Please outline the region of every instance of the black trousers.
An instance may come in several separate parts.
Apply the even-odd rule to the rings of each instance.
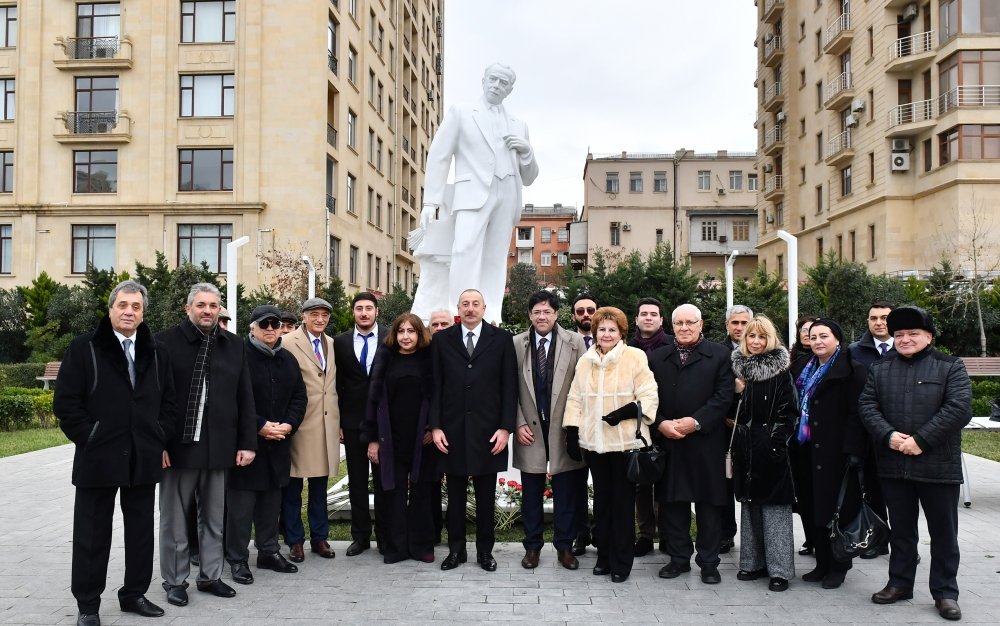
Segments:
[[[272,554],[279,552],[278,533],[278,520],[282,502],[282,491],[279,486],[266,490],[247,490],[231,488],[227,490],[227,512],[224,537],[225,557],[230,564],[249,560],[248,544],[251,538],[251,526],[254,531],[254,542],[259,555]]]
[[[653,490],[653,485],[635,485],[636,497],[636,519],[639,537],[651,540],[655,539],[657,535],[659,509],[658,504],[655,500]]]
[[[101,595],[105,588],[112,540],[112,529],[116,494],[120,493],[121,509],[124,521],[125,572],[123,585],[118,591],[119,601],[135,599],[145,594],[151,582],[153,561],[155,484],[131,487],[77,488],[75,498],[72,555],[71,590],[77,601],[79,612],[87,614],[99,613]]]
[[[348,487],[351,510],[351,540],[364,542],[369,541],[372,533],[372,518],[369,507],[369,492],[368,485],[370,465],[367,455],[367,443],[361,442],[359,429],[343,429],[343,437],[348,475]],[[381,537],[381,523],[378,519],[378,511],[381,501],[379,472],[373,472],[372,476],[374,480],[375,492],[376,527],[375,531],[376,541]]]
[[[694,503],[697,527],[697,537],[693,546],[690,536],[691,516],[691,502],[660,502],[660,536],[666,543],[667,550],[672,562],[687,564],[696,550],[695,562],[700,567],[718,567],[720,562],[719,549],[722,538],[722,517],[723,507],[706,503]]]
[[[816,560],[816,571],[824,574],[837,573],[844,573],[852,568],[853,560],[841,561],[833,557],[829,535],[829,529],[824,525],[813,525],[807,531],[807,538],[813,547]],[[841,518],[846,521],[853,519],[853,515],[845,516]]]
[[[792,468],[793,478],[795,482],[797,501],[792,509],[799,514],[806,540],[804,545],[813,545],[814,525],[814,505],[811,469],[811,455],[807,444],[799,444],[793,439],[789,446],[789,455]],[[837,494],[832,494],[834,498]]]
[[[587,451],[586,456],[594,485],[594,542],[597,548],[597,565],[610,567],[612,574],[629,575],[633,566],[634,556],[633,545],[635,534],[635,487],[627,478],[627,452],[611,452],[600,454]]]
[[[495,542],[495,505],[497,478],[495,473],[471,477],[473,485],[476,508],[476,546],[478,554],[486,555],[492,552]],[[456,553],[464,551],[466,547],[465,529],[467,498],[467,486],[470,478],[463,475],[447,474],[448,502],[446,518],[449,552]]]
[[[436,479],[431,486],[430,494],[432,514],[435,534],[435,545],[441,543],[442,533],[444,526],[444,516],[442,506],[443,499],[442,496],[443,492],[441,479]]]
[[[576,488],[577,490],[577,499],[580,504],[575,511],[575,524],[577,540],[584,545],[591,543],[592,535],[593,521],[590,512],[590,497],[588,481],[589,473],[589,469],[584,469],[580,474]]]
[[[383,491],[384,528],[383,543],[385,560],[390,563],[411,558],[418,559],[434,552],[434,529],[432,492],[437,483],[427,482],[409,482],[409,467],[396,459],[394,467],[395,489]],[[439,511],[441,500],[437,501]]]
[[[959,546],[957,541],[958,523],[957,502],[961,485],[950,484],[927,483],[898,479],[882,479],[882,489],[887,506],[892,530],[890,538],[889,584],[904,589],[913,589],[917,565],[918,523],[918,506],[923,509],[930,537],[931,561],[929,575],[929,590],[934,599],[958,599],[957,573],[960,560]]]
[[[733,483],[733,479],[726,479],[727,493],[727,503],[723,506],[722,513],[722,535],[723,539],[734,539],[738,532],[736,517],[735,497]]]
[[[557,551],[572,551],[572,544],[577,535],[576,522],[576,511],[580,504],[578,500],[579,492],[578,486],[580,473],[586,475],[586,470],[582,468],[551,475],[553,505],[553,544]],[[544,528],[544,493],[546,474],[521,472],[521,477],[523,486],[522,499],[522,523],[525,533],[524,548],[540,550],[544,544],[543,536]]]

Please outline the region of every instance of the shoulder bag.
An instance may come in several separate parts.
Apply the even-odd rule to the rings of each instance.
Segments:
[[[877,515],[868,504],[864,481],[864,471],[859,468],[856,472],[861,491],[861,507],[856,517],[843,525],[840,514],[845,497],[852,468],[848,467],[845,472],[840,489],[834,515],[828,526],[832,556],[839,561],[847,561],[874,547],[881,547],[888,540],[890,530],[886,522]]]
[[[627,477],[632,483],[644,485],[654,484],[660,479],[664,471],[666,463],[666,452],[657,445],[652,445],[641,435],[642,411],[641,402],[637,401],[636,432],[636,440],[643,442],[643,447],[629,451],[627,466]]]

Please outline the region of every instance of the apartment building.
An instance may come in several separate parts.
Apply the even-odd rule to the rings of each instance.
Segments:
[[[758,175],[754,168],[756,153],[734,153],[723,150],[706,155],[681,148],[673,154],[650,153],[588,154],[584,170],[584,227],[571,226],[571,258],[577,262],[581,246],[572,237],[586,237],[586,250],[592,253],[596,247],[612,253],[650,252],[659,244],[670,244],[676,258],[690,261],[692,272],[718,278],[724,274],[725,261],[734,249],[739,251],[735,266],[736,275],[750,276],[757,266],[757,213],[754,207],[758,189]]]
[[[206,262],[212,271],[226,272],[226,244],[246,235],[250,242],[238,252],[240,281],[251,288],[269,280],[269,266],[310,256],[321,280],[338,275],[349,289],[389,290],[394,282],[410,287],[418,271],[405,243],[419,212],[426,148],[441,118],[443,0],[313,0],[291,3],[236,2],[232,0],[121,0],[117,2],[0,1],[0,80],[5,93],[0,123],[0,287],[25,284],[44,270],[63,282],[78,282],[88,265],[131,271],[136,261],[150,265],[161,250],[172,266],[184,261]]]
[[[780,228],[797,236],[800,265],[811,265],[826,251],[863,264],[872,272],[900,273],[927,270],[945,256],[962,265],[961,250],[975,227],[979,244],[992,251],[1000,241],[1000,226],[982,228],[1000,199],[1000,1],[986,0],[759,0],[757,37],[759,106],[756,125],[760,144],[757,166],[763,181],[757,204],[761,228],[758,252],[767,269],[785,274],[786,244],[775,235]]]
[[[576,206],[564,206],[560,203],[555,203],[551,206],[538,206],[531,204],[525,204],[520,219],[515,228],[512,238],[508,256],[507,270],[517,263],[535,265],[539,281],[546,283],[556,282],[569,262],[570,224],[578,219]]]

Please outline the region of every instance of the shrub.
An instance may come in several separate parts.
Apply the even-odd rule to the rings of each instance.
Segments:
[[[40,425],[35,420],[35,414],[33,400],[30,396],[18,395],[0,396],[0,430],[7,431],[20,430]]]
[[[0,364],[0,384],[4,387],[33,388],[40,389],[43,383],[35,378],[44,375],[45,363],[22,363],[20,364]]]

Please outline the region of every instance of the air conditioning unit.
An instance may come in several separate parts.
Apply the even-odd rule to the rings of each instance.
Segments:
[[[721,187],[720,186],[717,190],[717,194],[720,196],[724,196],[726,193],[725,189]]]
[[[860,112],[865,110],[866,104],[864,99],[859,98],[853,100],[851,104],[851,112],[854,113]]]
[[[900,172],[909,171],[910,167],[910,153],[895,153],[891,155],[891,171],[895,172],[900,171]]]
[[[719,236],[718,239],[718,243],[722,244],[726,244],[728,240],[727,236]]]
[[[769,174],[773,172],[773,165],[771,164],[765,164],[763,167],[763,172]]]
[[[434,100],[434,95],[433,90],[429,89],[427,91],[427,100],[433,102]]]
[[[774,34],[770,33],[768,33],[764,35],[763,39],[765,43],[770,43],[772,42],[774,38]]]
[[[898,138],[892,140],[892,152],[909,152],[911,148],[910,140],[906,138]]]
[[[786,113],[783,111],[778,111],[775,118],[777,123],[783,123],[786,119]]]
[[[510,252],[508,256],[512,258],[515,257],[515,253],[514,252]]]
[[[111,52],[113,52],[109,49],[104,47],[95,47],[93,51],[94,55],[94,58],[108,58],[112,57]]]
[[[621,227],[622,231],[626,232],[631,231],[632,226],[628,223],[624,223]]]
[[[918,7],[916,3],[911,3],[905,7],[901,16],[903,22],[907,22],[911,21],[917,18],[918,14]]]
[[[95,133],[109,133],[109,123],[105,122],[100,122],[95,125]]]
[[[766,218],[766,222],[769,224],[773,224],[774,222],[774,217],[770,214],[768,214]]]
[[[846,116],[845,121],[845,126],[848,128],[853,128],[857,127],[859,123],[859,119],[858,115],[852,113]]]

